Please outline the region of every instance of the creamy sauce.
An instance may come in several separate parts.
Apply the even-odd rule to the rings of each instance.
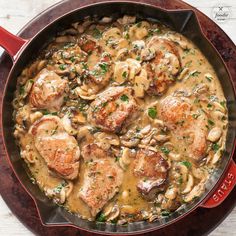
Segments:
[[[123,141],[136,140],[137,144],[129,147],[135,154],[139,148],[150,148],[160,153],[169,165],[167,181],[164,191],[160,191],[151,200],[142,195],[137,188],[138,182],[144,178],[134,174],[135,164],[135,155],[129,156],[129,164],[125,163],[123,181],[117,194],[108,202],[108,206],[116,205],[119,209],[119,215],[110,221],[121,223],[146,219],[152,221],[157,218],[168,215],[182,205],[189,202],[203,193],[205,182],[216,167],[217,161],[221,158],[225,145],[228,118],[224,95],[215,71],[202,53],[190,40],[162,25],[150,22],[135,22],[134,18],[126,16],[112,23],[83,23],[73,25],[71,31],[65,31],[65,36],[58,36],[35,62],[27,67],[18,78],[16,97],[13,102],[15,108],[14,117],[16,124],[14,133],[21,150],[21,155],[27,163],[36,182],[45,194],[72,212],[77,214],[86,219],[94,220],[86,203],[80,198],[79,193],[84,183],[84,176],[86,165],[82,157],[80,157],[79,177],[71,181],[65,180],[49,170],[44,158],[40,156],[34,145],[33,137],[28,131],[32,124],[44,115],[51,114],[56,115],[62,118],[68,113],[70,117],[70,126],[81,150],[85,145],[94,142],[106,147],[115,149],[117,161],[122,168],[122,151],[126,146]],[[96,135],[102,131],[88,120],[88,112],[91,102],[95,99],[96,95],[113,86],[130,86],[135,88],[134,96],[139,108],[139,114],[126,126],[122,127],[121,131],[115,134],[119,140],[119,145],[108,145],[109,141],[97,140]],[[206,148],[204,156],[197,162],[190,157],[191,140],[189,146],[183,141],[184,137],[165,127],[165,120],[161,120],[160,110],[163,102],[167,96],[175,96],[187,98],[191,107],[191,115],[196,121],[203,116],[206,123]],[[35,108],[30,104],[28,96],[32,91],[32,86],[35,82],[35,76],[44,68],[55,72],[64,80],[68,80],[69,88],[65,90],[64,102],[59,110]],[[159,62],[165,69],[165,73],[174,80],[168,82],[165,89],[158,94],[152,95],[147,91],[151,81],[145,76],[140,76],[143,68],[154,59],[147,59],[152,53],[152,47],[144,59],[141,54],[152,37],[164,38],[174,46],[179,58],[170,51],[165,51],[164,56]],[[86,63],[80,61],[81,55],[74,47],[82,35],[89,35],[92,39],[101,49],[89,51]],[[82,70],[92,71],[96,80],[102,80],[97,83],[90,80],[84,83],[79,75]],[[102,57],[106,59],[104,53],[108,53],[111,61],[108,67],[95,69]],[[97,217],[98,222],[107,220],[112,213],[106,212],[107,206]],[[147,141],[151,131],[140,138],[140,133],[148,125],[152,131],[156,127],[156,133]],[[129,57],[136,61],[140,65],[140,69],[126,62]],[[173,66],[178,58],[180,65],[179,71],[175,74]],[[69,182],[74,187],[67,197],[69,189],[65,189]],[[139,85],[135,85],[135,79],[140,80]],[[104,132],[106,136],[110,137],[110,132]],[[82,129],[86,130],[88,126],[87,132],[82,133]],[[64,189],[65,197],[60,192]],[[186,173],[181,172],[181,165],[183,169]],[[209,137],[212,130],[213,137]],[[137,46],[133,46],[136,40]],[[125,63],[116,65],[121,62]],[[191,135],[187,138],[191,139]]]

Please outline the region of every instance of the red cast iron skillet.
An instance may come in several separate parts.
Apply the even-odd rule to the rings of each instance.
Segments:
[[[103,234],[135,234],[153,231],[165,226],[173,223],[184,217],[198,207],[210,208],[219,205],[227,196],[236,184],[236,166],[232,158],[234,153],[236,128],[236,107],[235,90],[233,85],[233,81],[222,59],[211,43],[206,39],[202,32],[195,14],[192,10],[167,10],[156,7],[152,5],[131,1],[124,1],[120,2],[101,2],[76,9],[69,13],[62,16],[47,26],[32,38],[26,40],[15,36],[0,27],[0,46],[4,47],[12,57],[14,63],[7,80],[4,93],[2,107],[2,126],[5,148],[7,152],[10,164],[16,175],[23,186],[35,202],[41,220],[44,225],[51,226],[72,226],[84,230]],[[196,199],[191,203],[183,207],[169,216],[152,223],[144,222],[129,223],[126,227],[113,224],[91,222],[81,219],[77,216],[56,205],[41,192],[37,185],[32,184],[29,177],[30,173],[25,163],[20,157],[19,149],[14,141],[13,132],[14,124],[12,118],[13,108],[11,104],[13,99],[13,94],[16,88],[17,77],[28,63],[33,60],[42,49],[45,48],[52,38],[58,32],[70,26],[72,23],[80,20],[87,16],[91,16],[95,15],[100,17],[107,16],[111,16],[117,18],[125,14],[138,16],[138,18],[155,20],[165,24],[193,41],[202,51],[214,68],[220,80],[225,95],[227,100],[227,106],[229,114],[229,124],[225,151],[220,161],[219,166],[214,172],[206,185],[206,190],[202,197]]]

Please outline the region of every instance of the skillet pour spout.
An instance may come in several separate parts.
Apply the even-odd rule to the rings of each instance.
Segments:
[[[9,162],[17,177],[25,189],[30,195],[34,201],[37,207],[39,215],[43,224],[49,226],[57,225],[62,226],[71,226],[88,231],[103,234],[135,234],[152,231],[165,227],[181,219],[198,207],[204,207],[208,208],[215,207],[224,201],[236,184],[236,166],[233,159],[235,144],[235,138],[236,126],[235,122],[236,112],[236,105],[234,82],[224,62],[212,44],[208,40],[203,33],[196,14],[191,10],[169,10],[162,8],[167,6],[169,1],[163,5],[158,1],[156,2],[146,0],[145,3],[133,1],[108,1],[106,2],[98,1],[94,4],[85,4],[65,15],[61,16],[49,24],[29,40],[25,40],[11,34],[0,27],[0,45],[5,48],[12,58],[14,63],[6,84],[4,94],[2,105],[2,126],[5,148],[8,155]],[[14,140],[12,129],[14,125],[11,117],[13,110],[11,103],[13,99],[13,93],[16,87],[16,79],[19,73],[29,61],[32,54],[37,54],[44,46],[48,39],[52,37],[60,30],[68,27],[68,23],[76,22],[87,16],[91,16],[95,15],[101,17],[108,15],[117,18],[125,14],[130,15],[135,15],[142,19],[150,19],[162,22],[193,41],[203,52],[215,69],[217,74],[220,79],[227,101],[227,106],[229,113],[229,127],[227,137],[226,149],[218,168],[209,180],[206,186],[206,191],[203,196],[195,200],[187,206],[184,206],[174,213],[169,216],[151,223],[145,222],[140,222],[130,223],[126,226],[104,223],[97,223],[82,219],[75,215],[56,205],[45,196],[36,185],[32,184],[26,172],[27,168],[21,158],[17,146],[12,140]]]

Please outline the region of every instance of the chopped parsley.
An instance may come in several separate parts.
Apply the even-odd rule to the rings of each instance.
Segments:
[[[41,111],[43,114],[43,115],[47,115],[51,113],[47,110],[45,109]]]
[[[88,70],[88,65],[84,62],[81,63],[84,70]]]
[[[104,62],[102,63],[100,63],[99,66],[101,69],[101,73],[104,74],[107,72],[108,72],[108,64]]]
[[[60,193],[63,188],[64,187],[68,184],[64,181],[62,182],[55,188],[52,190],[56,193]]]
[[[66,69],[66,65],[64,64],[60,64],[59,67],[60,70],[65,70]]]
[[[125,32],[124,34],[124,38],[128,40],[129,40],[129,36],[128,32]]]
[[[129,97],[127,95],[123,94],[120,98],[121,100],[125,102],[129,102]]]
[[[208,76],[205,76],[205,77],[210,83],[212,81],[212,77]]]
[[[226,102],[225,101],[221,101],[220,104],[221,106],[225,108]]]
[[[99,39],[103,36],[102,35],[101,31],[96,28],[94,28],[92,35],[94,38]]]
[[[106,216],[102,213],[98,214],[98,216],[96,218],[97,221],[100,222],[105,222],[106,220]]]
[[[212,106],[212,104],[208,103],[207,108],[211,108]]]
[[[199,114],[192,114],[192,116],[195,120],[196,119],[201,115]]]
[[[208,123],[209,125],[214,126],[215,124],[212,120],[208,119]]]
[[[212,145],[212,149],[215,153],[219,150],[220,146],[216,143],[213,143]]]
[[[19,92],[21,96],[22,95],[26,92],[25,91],[24,86],[20,86]]]
[[[91,127],[93,128],[89,129],[89,132],[92,134],[94,134],[101,131],[101,128],[97,127]]]
[[[202,73],[196,70],[192,72],[191,72],[190,76],[196,77],[200,74]]]
[[[125,79],[127,78],[127,71],[124,71],[122,74],[122,78]]]
[[[157,115],[157,112],[155,108],[154,107],[150,107],[149,109],[148,107],[148,116],[152,118],[153,119],[155,119]]]
[[[168,155],[170,152],[170,150],[166,147],[161,147],[161,150],[164,154]]]
[[[170,215],[170,212],[166,210],[162,210],[161,213],[162,216],[165,217]]]
[[[147,37],[150,37],[154,35],[155,34],[161,33],[161,30],[158,28],[154,29],[149,29]]]
[[[180,163],[188,168],[191,168],[192,164],[188,161],[184,161],[180,162]]]

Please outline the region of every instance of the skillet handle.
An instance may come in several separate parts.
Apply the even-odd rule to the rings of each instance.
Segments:
[[[232,160],[231,159],[229,166],[222,179],[219,183],[216,189],[214,189],[211,195],[204,203],[200,205],[200,207],[207,208],[213,208],[221,204],[227,197],[236,185],[236,165],[234,161]]]
[[[26,44],[27,40],[23,39],[12,34],[0,26],[0,46],[4,48],[12,58],[14,61],[14,58],[19,51],[22,47],[22,46]]]

